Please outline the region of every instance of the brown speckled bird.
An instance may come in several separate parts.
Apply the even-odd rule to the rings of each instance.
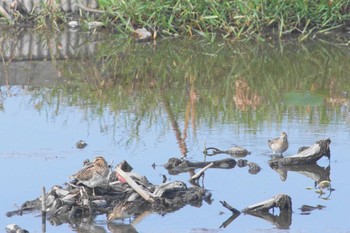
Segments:
[[[284,132],[282,132],[279,138],[271,139],[273,140],[268,140],[268,145],[273,152],[274,153],[279,153],[281,154],[287,150],[289,145],[288,143],[287,134]]]
[[[72,179],[77,179],[79,185],[79,183],[84,184],[84,185],[93,189],[93,195],[95,195],[95,191],[94,188],[98,186],[105,181],[109,173],[109,169],[108,165],[106,161],[102,156],[99,156],[95,158],[93,162],[86,165],[79,171],[75,174],[70,177]]]

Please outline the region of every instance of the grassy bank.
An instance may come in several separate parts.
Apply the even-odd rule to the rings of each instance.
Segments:
[[[98,0],[99,10],[80,9],[80,17],[81,22],[101,20],[107,28],[115,29],[128,34],[135,29],[143,27],[152,32],[156,32],[161,35],[184,35],[188,36],[201,35],[212,40],[219,36],[231,38],[249,38],[256,37],[263,38],[270,35],[281,37],[285,35],[298,34],[303,39],[315,34],[327,32],[334,29],[350,31],[350,0],[272,0],[268,1],[262,0],[159,0],[152,1],[135,0]],[[72,19],[71,14],[64,15],[58,10],[60,6],[50,0],[42,9],[41,13],[34,13],[23,20],[27,23],[30,18],[40,27],[47,26],[47,21],[52,22],[55,27],[62,22],[66,23]],[[16,19],[24,19],[18,14],[13,14]]]
[[[139,1],[141,0],[99,0],[100,7],[108,12],[108,14],[113,16],[111,23],[115,23],[116,27],[122,31],[138,27],[144,27],[165,34],[169,33],[173,34],[188,35],[199,34],[207,36],[215,37],[218,33],[226,37],[240,37],[244,36],[273,34],[281,37],[286,34],[293,33],[297,33],[306,36],[316,33],[325,32],[336,28],[345,27],[348,20],[350,20],[350,0],[323,0],[319,1],[297,0],[271,0],[269,1],[261,0],[175,0]]]

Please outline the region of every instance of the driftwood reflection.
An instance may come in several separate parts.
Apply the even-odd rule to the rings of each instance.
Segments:
[[[226,202],[224,201],[220,201],[220,202],[225,208],[229,209],[232,213],[232,215],[226,220],[221,224],[220,228],[225,228],[235,220],[235,219],[242,213],[230,205]]]
[[[325,180],[330,180],[330,166],[324,167],[322,167],[317,164],[312,164],[310,165],[295,165],[285,166],[275,167],[271,166],[271,168],[279,174],[282,181],[284,181],[287,179],[288,171],[292,172],[296,172],[305,176],[311,179],[316,182],[319,182]]]
[[[292,222],[292,212],[286,211],[282,211],[277,215],[272,214],[272,213],[261,211],[258,212],[254,211],[248,211],[244,213],[251,215],[265,220],[276,226],[279,229],[289,229],[290,226]]]
[[[273,197],[267,200],[257,203],[246,208],[241,211],[245,214],[248,214],[253,216],[261,218],[273,224],[279,229],[288,229],[292,222],[292,202],[291,198],[287,195],[283,194],[278,195]],[[229,224],[239,216],[241,212],[237,210],[231,206],[226,202],[221,201],[222,205],[226,208],[230,210],[232,214],[228,219],[224,221],[220,227],[226,228]],[[279,214],[277,215],[274,214],[274,208],[279,208]],[[272,213],[268,212],[272,209]]]
[[[307,205],[302,205],[302,207],[298,209],[302,210],[301,211],[301,214],[304,215],[309,215],[311,211],[317,210],[321,210],[326,207],[322,205],[313,206]]]
[[[137,231],[132,224],[125,224],[119,223],[119,224],[111,222],[109,222],[107,226],[108,226],[109,231],[112,233],[137,233]]]

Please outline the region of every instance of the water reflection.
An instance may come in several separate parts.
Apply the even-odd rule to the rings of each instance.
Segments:
[[[151,157],[158,164],[166,162],[175,152],[175,158],[184,161],[202,161],[203,142],[226,149],[237,141],[245,144],[252,153],[238,163],[260,168],[249,170],[253,176],[236,179],[242,169],[228,169],[232,173],[225,173],[224,169],[209,169],[208,173],[214,176],[203,180],[206,186],[215,189],[217,198],[232,198],[238,203],[251,203],[251,197],[262,194],[255,191],[257,186],[275,177],[269,175],[269,170],[277,172],[283,182],[300,191],[300,187],[293,183],[295,173],[304,175],[297,183],[309,178],[313,181],[331,180],[330,166],[313,165],[309,166],[288,166],[272,170],[267,165],[267,138],[284,128],[291,131],[291,145],[304,144],[305,140],[312,141],[325,133],[344,141],[348,137],[349,125],[349,100],[350,83],[348,79],[350,71],[348,50],[342,46],[320,43],[300,44],[296,43],[274,44],[248,44],[232,45],[224,43],[208,44],[200,41],[182,40],[165,40],[152,44],[135,43],[119,36],[88,35],[69,32],[59,35],[52,33],[41,36],[2,32],[0,53],[4,61],[0,65],[0,110],[4,117],[11,110],[13,97],[26,96],[24,107],[53,121],[69,110],[77,114],[64,120],[66,125],[78,118],[89,126],[98,121],[98,130],[92,132],[112,137],[113,152],[135,154],[135,162],[144,155],[139,151],[140,145],[150,146],[149,140],[155,141],[151,146],[167,142],[157,157]],[[282,229],[291,228],[292,216],[282,214],[275,216],[268,213],[264,216],[257,216]],[[74,230],[83,232],[87,231],[106,232],[105,228],[90,222],[86,227],[75,224]],[[136,232],[134,226],[110,223],[107,228],[112,232],[124,231]],[[271,190],[284,189],[283,185],[274,180]],[[235,191],[224,192],[234,183]],[[88,127],[81,127],[80,132],[89,131]],[[246,200],[238,195],[244,192]],[[331,164],[333,169],[340,164]],[[240,221],[245,221],[243,216],[239,216]],[[92,143],[88,141],[87,151]],[[154,172],[164,173],[163,169]],[[218,179],[226,175],[225,180]],[[146,218],[141,221],[152,221]]]

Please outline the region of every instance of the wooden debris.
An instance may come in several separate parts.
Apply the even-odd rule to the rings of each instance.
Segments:
[[[240,211],[239,211],[230,205],[225,201],[220,201],[221,204],[226,208],[232,212],[233,214],[240,213]]]
[[[199,171],[194,175],[191,177],[191,180],[195,180],[202,176],[206,170],[214,165],[214,163],[212,162],[210,163]]]
[[[232,215],[226,220],[221,224],[220,228],[225,228],[241,214],[242,213],[230,205],[225,201],[220,201],[220,202],[225,208],[229,209],[232,213]]]
[[[153,196],[156,197],[163,197],[170,189],[170,191],[174,191],[176,190],[178,191],[183,190],[187,190],[187,187],[185,183],[180,181],[177,181],[173,182],[169,182],[158,185],[155,189],[153,193]]]
[[[241,159],[237,160],[237,166],[241,168],[241,167],[245,167],[248,166],[249,168],[248,172],[251,174],[255,174],[259,173],[261,169],[259,165],[253,162],[249,162],[248,160],[244,159]]]
[[[219,160],[207,162],[191,162],[187,160],[183,159],[174,158],[170,158],[166,164],[163,166],[168,170],[169,174],[174,175],[185,172],[194,171],[194,170],[199,168],[203,168],[209,164],[212,163],[214,164],[210,167],[212,168],[229,169],[233,169],[236,165],[236,161],[232,158],[230,158]]]
[[[46,213],[47,220],[54,224],[71,223],[83,218],[93,219],[95,216],[103,214],[108,216],[108,221],[128,217],[145,216],[149,213],[154,212],[164,214],[175,211],[189,204],[196,206],[200,206],[208,193],[204,188],[198,187],[187,188],[186,184],[180,181],[170,182],[157,185],[153,185],[144,177],[139,176],[134,173],[122,171],[124,169],[130,172],[133,168],[124,161],[110,174],[108,182],[95,188],[98,189],[98,196],[92,195],[91,188],[81,184],[74,185],[67,183],[66,187],[54,186],[47,192],[43,192],[43,195],[33,200],[24,202],[19,210],[11,211],[6,214],[7,216],[20,215],[24,213],[36,211],[41,211]],[[117,174],[125,180],[124,184],[117,178]]]
[[[324,180],[330,180],[330,166],[325,167],[325,168],[320,166],[317,164],[309,164],[305,165],[297,165],[277,166],[279,167],[272,166],[271,168],[276,171],[280,175],[280,179],[283,181],[287,179],[288,172],[296,172],[305,176],[312,179],[313,181],[318,182]]]
[[[244,148],[243,147],[237,146],[236,145],[226,150],[221,150],[217,148],[213,147],[211,147],[205,148],[205,149],[203,153],[208,156],[212,156],[218,154],[228,154],[232,156],[239,157],[244,157],[250,154],[250,152]]]
[[[282,158],[274,159],[269,161],[269,165],[272,167],[284,166],[291,165],[314,164],[321,158],[324,156],[328,157],[330,160],[330,149],[329,144],[330,146],[331,141],[330,139],[326,139],[324,140],[320,140],[310,147],[303,150],[297,154],[295,155]]]
[[[6,232],[9,233],[29,233],[29,231],[18,226],[19,225],[14,224],[10,224],[6,226]]]
[[[83,140],[79,140],[76,144],[76,148],[80,149],[84,149],[88,144],[84,141]]]
[[[44,186],[42,188],[42,205],[41,209],[42,213],[42,232],[46,232],[46,190]]]
[[[152,199],[153,195],[147,191],[146,191],[143,189],[132,179],[120,168],[117,166],[115,169],[117,174],[121,176],[137,193],[147,201],[152,203],[155,201]]]
[[[268,210],[276,207],[280,209],[280,211],[287,211],[291,212],[292,210],[292,203],[291,199],[288,195],[282,194],[280,194],[272,198],[256,204],[249,206],[243,210],[243,212],[256,211],[268,211]]]
[[[292,203],[291,199],[288,195],[282,194],[278,195],[265,201],[249,206],[241,211],[247,214],[261,218],[274,224],[277,228],[282,229],[287,229],[290,227],[292,220]],[[275,207],[279,208],[279,215],[274,215],[268,211],[271,209],[273,210]]]
[[[304,214],[307,213],[308,213],[314,210],[321,210],[326,207],[322,205],[313,206],[307,205],[303,205],[301,206],[303,207],[299,208]]]

